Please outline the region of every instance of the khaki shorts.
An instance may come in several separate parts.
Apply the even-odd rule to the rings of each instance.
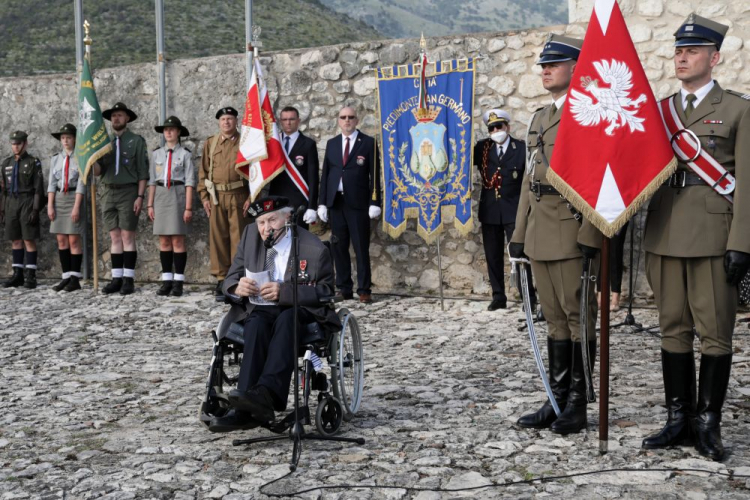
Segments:
[[[4,237],[8,240],[36,240],[40,238],[40,226],[39,222],[33,226],[28,223],[28,220],[33,208],[33,195],[25,194],[21,194],[17,197],[8,194],[5,198],[5,220]]]
[[[138,217],[134,212],[133,207],[138,195],[138,184],[128,184],[126,185],[117,185],[105,187],[103,194],[103,208],[102,208],[105,230],[110,231],[116,229],[120,229],[128,231],[136,231],[138,223]]]

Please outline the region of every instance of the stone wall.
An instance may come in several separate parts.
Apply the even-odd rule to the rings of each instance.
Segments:
[[[327,140],[336,135],[337,110],[346,104],[360,108],[360,127],[368,134],[377,133],[376,77],[370,68],[417,61],[419,40],[388,40],[264,54],[261,58],[275,109],[291,104],[300,108],[303,131],[317,140],[321,157]],[[477,64],[474,132],[479,139],[487,135],[480,118],[482,108],[500,105],[512,113],[512,134],[522,137],[533,110],[549,101],[539,79],[539,68],[534,64],[548,31],[583,37],[593,4],[593,0],[569,0],[571,25],[525,31],[428,38],[429,59],[445,59],[484,56]],[[750,4],[725,1],[711,3],[670,0],[626,0],[619,3],[657,97],[667,96],[678,88],[671,61],[673,32],[692,10],[731,26],[722,51],[724,59],[714,73],[723,86],[747,92],[750,75],[744,43],[750,43]],[[225,104],[243,109],[245,80],[244,55],[170,61],[167,67],[168,114],[178,115],[193,134],[187,142],[199,163],[205,137],[216,132],[215,110]],[[0,79],[0,156],[11,154],[6,137],[14,129],[30,131],[29,152],[42,158],[46,173],[58,143],[49,134],[68,121],[76,123],[76,81],[74,74]],[[371,250],[375,291],[437,293],[438,279],[436,245],[426,246],[412,226],[399,240],[391,240],[375,223]],[[92,46],[96,88],[103,109],[121,100],[140,114],[132,129],[145,137],[151,149],[158,146],[160,136],[152,130],[158,121],[157,75],[155,65],[140,65],[106,69],[96,69],[96,45]],[[447,295],[488,294],[489,287],[478,222],[468,238],[460,238],[455,230],[448,229],[442,239],[443,277]],[[188,281],[207,283],[213,281],[208,272],[207,224],[205,215],[197,209],[189,242]],[[144,213],[141,218],[138,241],[139,259],[137,274],[139,280],[159,279],[158,242]],[[48,233],[47,220],[40,249],[40,275],[52,278],[59,274],[55,241]],[[108,277],[108,237],[100,233],[100,270]],[[0,266],[9,270],[10,247],[6,241],[0,245]],[[649,291],[641,272],[638,293],[646,295]]]

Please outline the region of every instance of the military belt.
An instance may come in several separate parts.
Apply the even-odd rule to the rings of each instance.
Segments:
[[[675,188],[681,188],[699,185],[708,186],[708,184],[698,175],[692,172],[682,171],[678,171],[670,176],[665,183],[670,187]]]
[[[530,191],[535,194],[538,198],[544,195],[560,195],[559,191],[556,190],[553,186],[541,184],[541,181],[535,181],[530,183]]]
[[[170,185],[173,186],[184,185],[184,182],[182,181],[170,181]],[[162,181],[157,181],[157,183],[156,184],[161,187],[165,187],[167,185]]]
[[[105,184],[106,189],[124,189],[128,188],[137,187],[138,183],[130,183],[126,184]]]
[[[12,192],[6,189],[5,194],[7,196],[20,195],[33,194],[36,192],[33,190],[19,190],[15,193]]]
[[[244,185],[243,181],[239,180],[239,181],[232,182],[228,184],[214,184],[215,190],[224,192],[227,191],[231,191],[243,187]]]

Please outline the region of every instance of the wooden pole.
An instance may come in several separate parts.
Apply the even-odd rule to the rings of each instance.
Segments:
[[[92,218],[92,231],[93,253],[93,281],[94,293],[98,293],[99,288],[98,285],[98,265],[99,261],[98,244],[98,238],[96,208],[96,181],[93,168],[90,175],[91,198]]]
[[[610,239],[604,236],[601,253],[601,267],[600,278],[601,294],[600,345],[600,388],[599,411],[599,451],[602,455],[608,452],[608,425],[609,393],[609,347],[610,313],[610,285],[609,281]],[[581,318],[582,322],[586,320]]]

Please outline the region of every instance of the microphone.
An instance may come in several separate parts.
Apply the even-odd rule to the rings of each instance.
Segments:
[[[272,227],[269,232],[269,236],[263,241],[263,244],[266,249],[269,249],[275,245],[278,241],[282,239],[286,231],[286,227],[282,227],[277,233]]]
[[[307,207],[304,205],[300,205],[296,210],[293,215],[294,220],[298,220],[303,216],[306,211]]]

